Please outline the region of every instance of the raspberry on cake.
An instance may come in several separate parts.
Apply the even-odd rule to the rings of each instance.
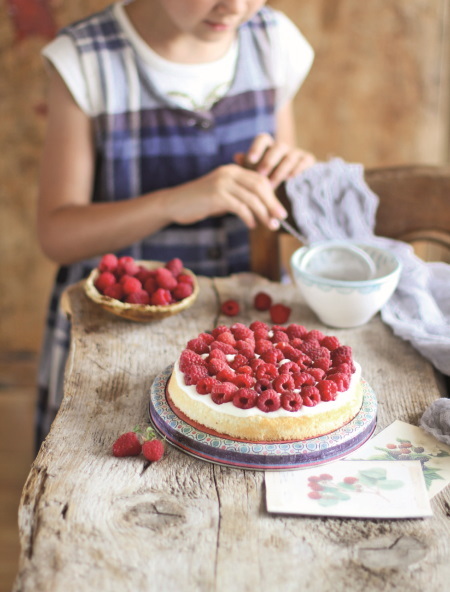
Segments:
[[[190,340],[175,364],[168,384],[167,395],[170,405],[200,429],[213,430],[223,436],[252,441],[269,441],[300,440],[318,437],[340,428],[356,416],[362,405],[361,368],[353,359],[351,347],[340,344],[334,336],[325,336],[318,330],[308,331],[304,326],[292,324],[287,327],[276,325],[270,326],[258,321],[248,327],[239,322],[229,327],[222,325],[217,327],[209,334],[205,332]]]

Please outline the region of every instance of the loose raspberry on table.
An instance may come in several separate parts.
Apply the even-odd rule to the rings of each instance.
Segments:
[[[257,310],[261,311],[265,311],[269,310],[272,304],[272,300],[271,296],[264,292],[258,292],[254,297],[254,308]]]
[[[347,390],[349,388],[350,382],[350,375],[345,374],[341,373],[336,373],[332,374],[327,374],[327,379],[336,383],[337,385],[338,391],[342,392]]]
[[[175,300],[179,301],[183,300],[188,297],[193,293],[193,287],[192,285],[185,282],[179,282],[172,291],[172,294],[175,299]]]
[[[264,362],[256,369],[255,374],[257,380],[267,379],[272,380],[278,375],[278,371],[277,367],[273,364]]]
[[[273,379],[273,389],[277,391],[278,393],[283,394],[294,390],[295,386],[293,377],[289,374],[280,374]]]
[[[158,288],[151,296],[151,304],[155,306],[164,306],[168,305],[172,302],[172,298],[169,290],[162,288]]]
[[[257,407],[262,411],[266,413],[278,410],[281,405],[281,399],[279,393],[272,389],[268,389],[263,392],[257,399]]]
[[[291,308],[282,304],[275,304],[270,307],[269,311],[271,319],[273,323],[282,324],[286,323],[289,319],[291,312]]]
[[[281,406],[286,410],[291,412],[295,412],[301,409],[303,405],[303,400],[300,393],[294,392],[287,392],[282,394],[280,398],[281,402]]]
[[[338,338],[335,336],[326,336],[321,340],[320,341],[320,345],[332,351],[336,349],[340,346],[340,342]]]
[[[202,357],[198,354],[188,349],[184,349],[180,355],[179,366],[181,371],[184,372],[191,366],[195,364],[196,365],[202,365],[206,367],[206,363]]]
[[[126,296],[125,301],[126,303],[133,304],[147,305],[150,304],[150,297],[148,293],[144,290],[138,290]]]
[[[171,272],[174,277],[177,277],[182,271],[184,267],[183,261],[179,258],[174,258],[165,263],[165,268],[166,268]]]
[[[153,439],[144,442],[142,446],[142,452],[144,456],[147,460],[151,462],[155,462],[161,459],[164,454],[164,445],[162,441],[157,439]]]
[[[100,274],[99,275],[94,282],[95,287],[100,293],[104,293],[106,288],[116,284],[116,279],[114,275],[109,271],[105,271]]]
[[[232,401],[235,406],[242,409],[247,409],[251,408],[255,406],[258,398],[258,394],[255,390],[248,388],[241,388],[236,391],[233,397]]]
[[[129,256],[122,256],[118,260],[116,271],[119,276],[125,275],[134,276],[139,272],[139,265],[135,262],[133,257]]]
[[[105,296],[118,300],[122,300],[124,296],[124,294],[122,286],[118,283],[117,283],[110,286],[106,287],[103,293]]]
[[[138,437],[135,432],[128,432],[121,435],[114,443],[112,449],[113,455],[117,457],[136,456],[140,454],[142,449],[142,446]]]
[[[106,271],[113,272],[117,269],[118,259],[116,255],[110,253],[103,255],[103,256],[100,261],[98,267],[99,271],[102,272]]]
[[[155,276],[156,282],[158,287],[168,290],[173,290],[177,286],[178,282],[169,269],[163,268],[157,268]]]
[[[202,379],[208,377],[208,371],[206,367],[202,365],[193,365],[188,367],[184,373],[184,378],[186,385],[195,385]]]
[[[199,354],[209,353],[210,349],[208,344],[200,337],[198,337],[188,341],[187,346],[187,348]]]
[[[221,306],[221,313],[227,316],[235,316],[239,314],[240,310],[240,306],[238,302],[235,300],[231,299],[223,302]]]
[[[321,400],[326,402],[330,401],[335,400],[338,391],[336,383],[332,381],[328,380],[320,380],[316,385],[319,391]]]
[[[218,383],[218,382],[215,378],[211,376],[207,376],[207,377],[200,379],[196,385],[196,392],[202,395],[210,394],[214,385]]]
[[[214,402],[219,405],[224,403],[231,402],[235,394],[238,390],[237,386],[229,382],[217,383],[219,384],[214,385],[211,391],[211,397]]]
[[[317,405],[321,400],[319,389],[315,386],[303,386],[301,390],[301,395],[304,405],[310,407]]]

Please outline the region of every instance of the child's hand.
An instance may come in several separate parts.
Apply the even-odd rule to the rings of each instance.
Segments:
[[[170,221],[180,224],[190,224],[200,221],[207,217],[232,213],[240,217],[249,228],[255,228],[257,220],[272,230],[279,229],[279,219],[288,216],[286,211],[275,195],[273,188],[268,178],[256,172],[234,164],[222,166],[195,180],[167,190],[165,201],[166,212],[170,216]]]
[[[298,148],[294,148],[284,143],[275,141],[273,137],[268,134],[263,133],[256,136],[249,150],[246,154],[238,153],[233,157],[236,163],[253,170],[268,178],[273,188],[276,188],[281,183],[289,178],[294,176],[316,163],[315,157],[311,154]]]

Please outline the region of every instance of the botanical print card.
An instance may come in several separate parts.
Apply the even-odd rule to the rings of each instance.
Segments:
[[[432,512],[423,477],[420,461],[378,461],[338,461],[325,466],[295,471],[265,472],[267,511],[275,513],[378,519],[417,518],[431,516]]]
[[[355,460],[398,461],[413,460],[420,461],[428,493],[430,499],[450,483],[450,447],[436,439],[422,428],[397,420],[366,443],[356,451],[346,457],[346,460]]]

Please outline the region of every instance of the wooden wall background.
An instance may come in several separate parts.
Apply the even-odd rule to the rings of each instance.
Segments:
[[[315,64],[296,101],[298,133],[302,145],[316,153],[322,160],[334,155],[370,166],[409,163],[441,164],[448,161],[449,61],[449,0],[290,0],[273,0],[269,3],[284,11],[297,23],[316,51]],[[35,210],[40,149],[45,126],[45,75],[39,53],[41,48],[60,27],[108,4],[106,0],[5,0],[0,17],[0,177],[0,354],[8,353],[19,358],[34,356],[39,349],[48,295],[55,267],[40,254],[35,232]]]

